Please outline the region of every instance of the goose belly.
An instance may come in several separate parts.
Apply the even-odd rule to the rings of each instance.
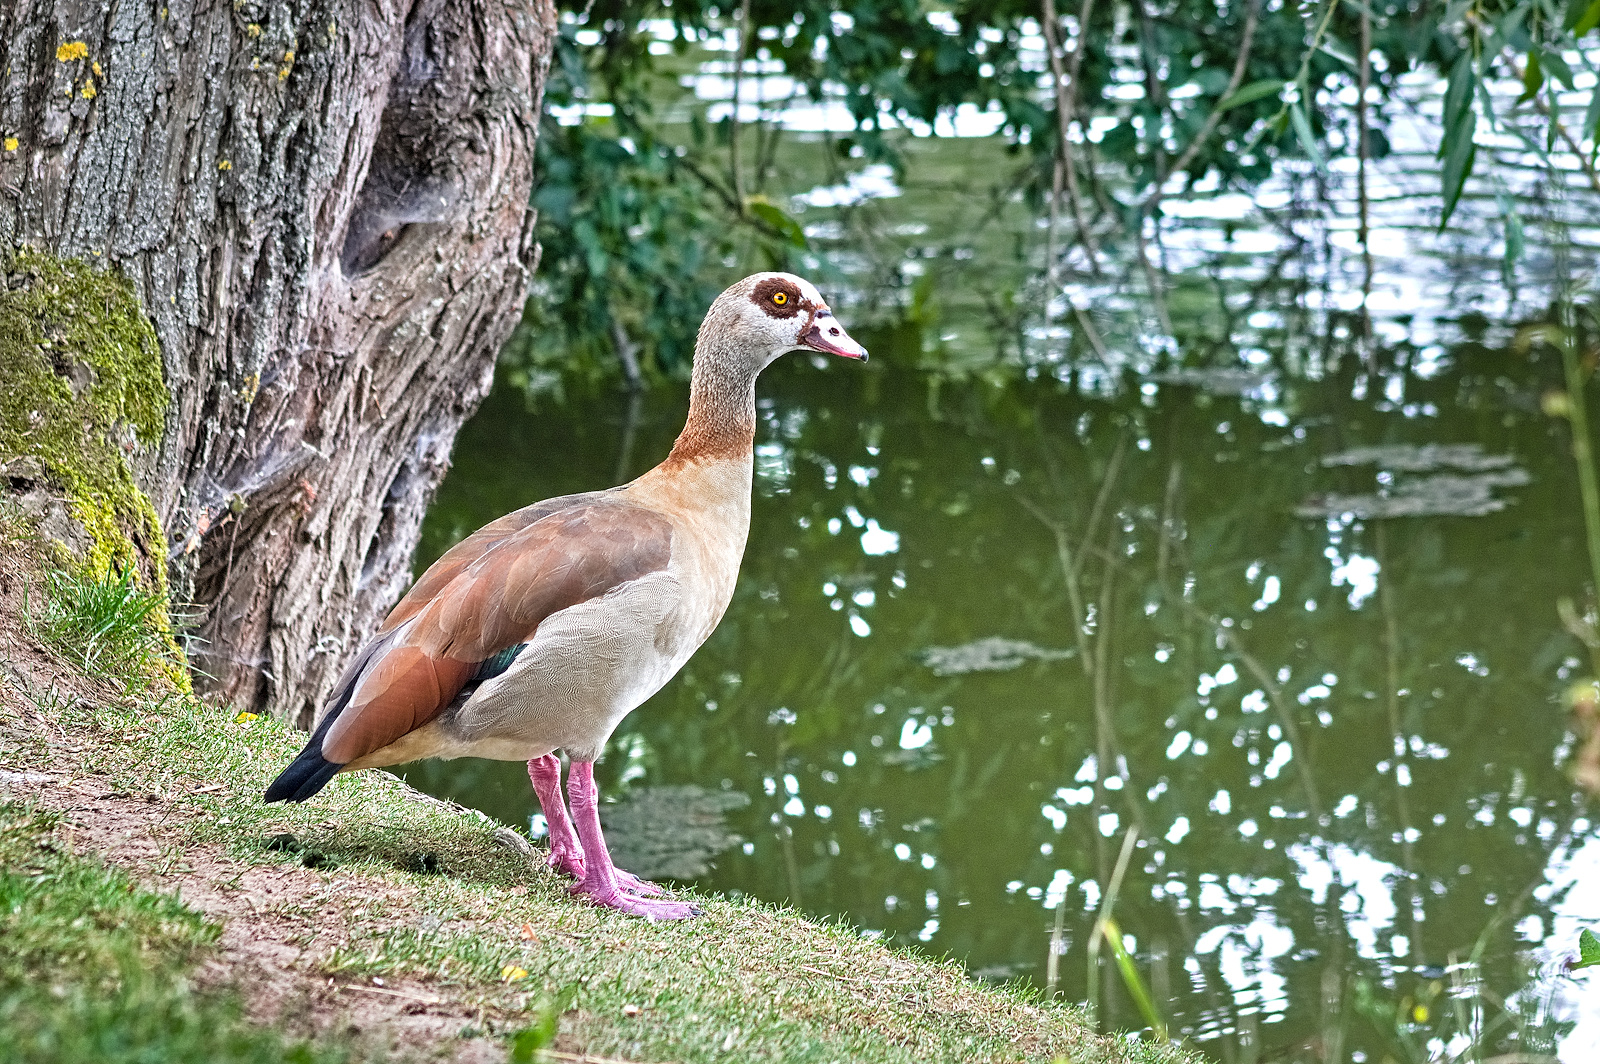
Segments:
[[[704,637],[677,578],[670,571],[648,575],[600,598],[559,611],[542,621],[534,638],[505,673],[483,684],[462,706],[437,721],[447,748],[434,756],[472,756],[506,760],[527,760],[561,748],[578,760],[594,760],[621,719],[656,692],[682,667]]]

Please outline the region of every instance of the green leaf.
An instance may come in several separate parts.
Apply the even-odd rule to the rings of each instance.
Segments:
[[[1438,154],[1442,157],[1446,153],[1451,134],[1471,111],[1472,91],[1475,79],[1471,53],[1464,49],[1452,66],[1448,79],[1448,85],[1443,104],[1441,119],[1445,134]]]
[[[1536,51],[1530,51],[1527,58],[1523,80],[1523,92],[1516,102],[1519,104],[1533,98],[1543,85],[1544,80],[1541,67],[1539,55]]]
[[[1239,106],[1279,94],[1287,82],[1281,79],[1264,79],[1245,85],[1219,102],[1217,106],[1218,113],[1225,112]]]
[[[1594,139],[1600,131],[1600,85],[1591,91],[1591,99],[1583,121],[1582,139]]]
[[[1345,65],[1352,70],[1357,70],[1358,62],[1353,56],[1329,41],[1323,41],[1316,46],[1318,50]]]
[[[1451,27],[1457,25],[1468,8],[1472,6],[1473,0],[1452,0],[1438,24],[1441,27]]]
[[[1591,0],[1585,10],[1580,0],[1571,7],[1571,14],[1577,16],[1572,20],[1570,28],[1575,38],[1582,37],[1600,25],[1600,0]]]
[[[1441,174],[1444,204],[1439,229],[1444,229],[1455,210],[1466,181],[1472,170],[1475,159],[1475,136],[1477,117],[1469,105],[1464,114],[1454,127],[1446,130],[1446,134],[1441,146],[1444,156]]]
[[[1290,105],[1289,111],[1291,123],[1305,153],[1319,172],[1326,172],[1326,163],[1316,143],[1316,139],[1301,102],[1297,100]]]
[[[575,997],[575,988],[571,985],[564,987],[553,999],[547,995],[541,997],[534,1009],[536,1019],[532,1025],[523,1029],[513,1037],[510,1058],[511,1064],[529,1064],[544,1057],[541,1051],[553,1043],[558,1032],[561,1015],[570,1009]]]
[[[535,1059],[535,1055],[552,1041],[555,1033],[552,1025],[549,1025],[546,1019],[542,1019],[535,1026],[526,1028],[517,1034],[513,1040],[510,1058],[512,1064],[531,1064]]]
[[[1579,958],[1577,962],[1570,965],[1571,970],[1600,966],[1600,939],[1590,929],[1583,929],[1579,936]]]
[[[1503,273],[1509,283],[1514,276],[1515,267],[1524,254],[1525,246],[1524,227],[1513,198],[1503,193],[1496,197],[1501,211],[1505,230],[1505,249],[1502,267]]]
[[[803,229],[797,221],[785,211],[762,196],[754,196],[746,198],[746,207],[752,215],[764,222],[795,246],[802,249],[807,247],[808,243]]]
[[[1553,77],[1564,85],[1569,91],[1575,89],[1574,74],[1569,66],[1558,52],[1546,49],[1540,49],[1539,54],[1542,67]]]
[[[1128,952],[1119,927],[1115,920],[1108,916],[1103,921],[1105,937],[1110,946],[1126,988],[1158,1042],[1168,1041],[1167,1028],[1140,976],[1136,963]]]
[[[1365,3],[1360,0],[1342,0],[1344,6],[1360,14],[1365,14],[1380,26],[1387,25],[1387,19],[1382,15],[1375,12]]]

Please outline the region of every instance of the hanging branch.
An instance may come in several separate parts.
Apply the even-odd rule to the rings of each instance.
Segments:
[[[1138,6],[1140,22],[1140,53],[1145,75],[1146,98],[1156,113],[1155,130],[1155,176],[1158,189],[1164,183],[1166,162],[1164,139],[1160,130],[1166,111],[1166,101],[1162,90],[1154,47],[1154,34],[1147,4],[1141,0]],[[1152,264],[1144,229],[1145,213],[1136,212],[1134,220],[1136,242],[1142,271],[1145,276],[1148,291],[1164,336],[1174,337],[1174,330],[1166,302],[1164,281],[1165,263],[1158,269]],[[1160,243],[1159,218],[1154,228],[1158,248]]]
[[[1369,138],[1367,96],[1370,85],[1370,54],[1372,49],[1371,32],[1371,10],[1366,4],[1362,4],[1360,11],[1361,50],[1358,71],[1358,98],[1356,108],[1358,128],[1358,207],[1359,213],[1358,236],[1362,249],[1364,268],[1363,296],[1365,301],[1370,295],[1373,278],[1373,264],[1369,242],[1370,229],[1369,222],[1368,166]],[[1370,333],[1370,316],[1366,316],[1364,307],[1364,315]]]
[[[1187,168],[1218,126],[1225,110],[1221,105],[1239,89],[1247,70],[1258,20],[1260,0],[1251,0],[1241,35],[1239,54],[1227,85],[1205,123],[1169,170],[1162,176],[1141,206],[1141,212],[1152,212],[1160,205],[1166,178]]]
[[[1068,133],[1075,108],[1075,88],[1083,49],[1082,38],[1095,0],[1085,0],[1080,17],[1079,41],[1073,52],[1069,72],[1063,70],[1058,22],[1053,0],[1043,0],[1043,27],[1051,64],[1057,106],[1059,150],[1054,162],[1046,252],[1047,284],[1044,323],[1047,332],[1053,318],[1051,306],[1058,292],[1070,308],[1082,334],[1103,364],[1109,365],[1109,354],[1091,318],[1066,292],[1060,281],[1056,242],[1061,198],[1064,188],[1069,197],[1079,240],[1088,255],[1091,272],[1098,277],[1099,271],[1095,244],[1082,208]]]
[[[1076,86],[1094,0],[1085,0],[1080,12],[1078,37],[1064,70],[1059,21],[1053,0],[1042,0],[1042,27],[1050,60],[1057,114],[1060,168],[1057,174],[1057,197],[1063,181],[1068,196],[1079,239],[1088,255],[1091,271],[1098,277],[1097,249],[1082,208],[1069,133],[1076,111]]]
[[[751,0],[743,0],[739,18],[738,35],[734,61],[733,76],[732,107],[730,118],[729,162],[733,195],[737,202],[737,210],[742,215],[745,211],[745,198],[739,160],[739,118],[741,77],[748,44],[748,27],[751,9]]]

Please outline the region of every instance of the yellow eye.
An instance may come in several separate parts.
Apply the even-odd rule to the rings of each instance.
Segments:
[[[788,301],[788,295],[783,292],[777,292],[772,297],[773,302],[777,305],[785,305]]]

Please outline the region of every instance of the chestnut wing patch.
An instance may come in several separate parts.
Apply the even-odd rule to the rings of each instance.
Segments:
[[[394,630],[419,612],[467,568],[491,550],[531,525],[558,512],[607,499],[609,490],[562,496],[535,503],[490,522],[457,543],[436,560],[388,615],[378,630],[379,634]],[[339,686],[353,677],[348,671]],[[352,669],[360,663],[359,656]]]
[[[457,547],[478,539],[472,558],[442,556],[387,619],[373,648],[357,657],[358,672],[336,694],[333,705],[338,717],[326,731],[320,756],[343,765],[392,743],[436,717],[490,661],[507,649],[530,641],[542,620],[560,610],[600,596],[644,575],[665,569],[670,559],[672,527],[662,515],[598,493],[571,498],[567,506],[537,515],[540,505],[500,519]]]

